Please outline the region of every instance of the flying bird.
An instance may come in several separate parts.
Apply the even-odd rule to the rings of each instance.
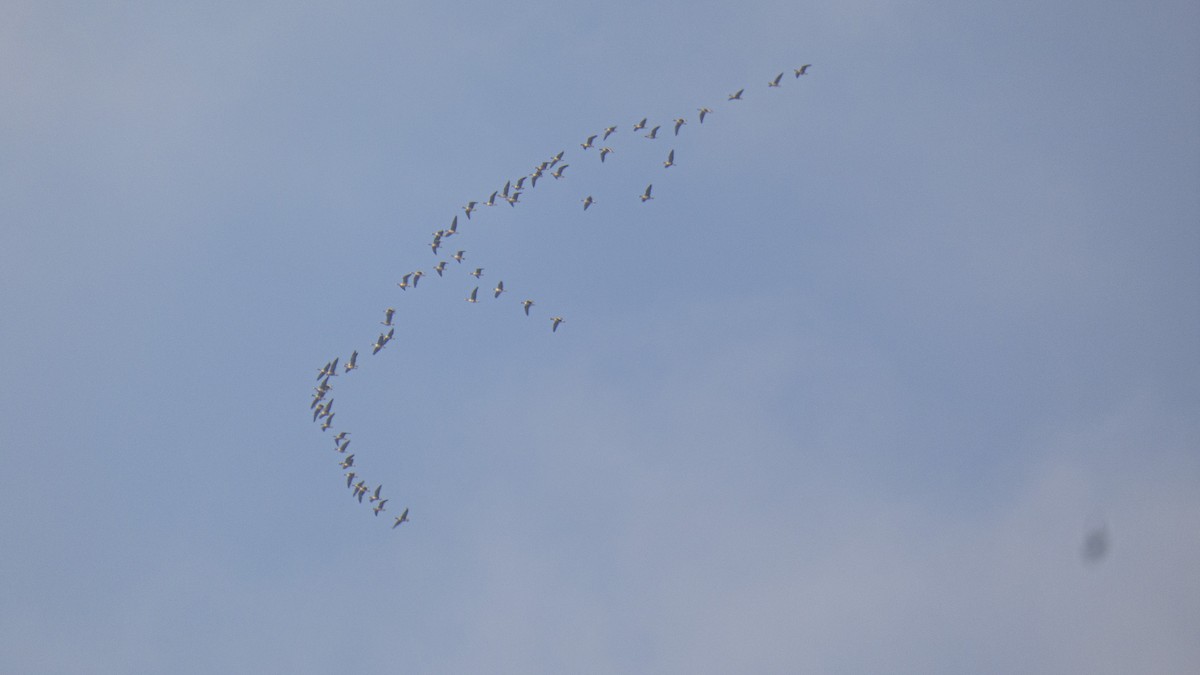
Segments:
[[[669,153],[667,159],[664,163],[664,168],[669,168],[674,165],[674,150],[672,149]]]
[[[589,195],[585,199],[581,200],[583,204],[583,208],[586,212],[590,205],[594,203],[593,197]]]
[[[508,203],[514,208],[519,199],[521,194],[520,192],[513,192],[511,195],[505,198]]]
[[[354,464],[354,454],[349,454],[340,464],[341,468],[346,469],[351,468]]]
[[[803,75],[806,75],[806,70],[813,64],[806,64],[795,70],[795,77],[798,78]]]
[[[655,139],[660,126],[655,126],[657,127],[652,128],[650,132],[644,136],[647,138],[650,139]]]
[[[369,501],[373,502],[377,501],[381,499],[381,494],[382,485],[380,484],[375,490],[373,494],[370,498]]]
[[[698,109],[699,111],[699,122],[702,124],[706,115],[713,112],[712,110],[706,107],[702,107]]]
[[[686,120],[683,118],[676,118],[674,121],[675,125],[674,128],[674,132],[677,137],[680,127],[685,124],[686,124]]]
[[[609,136],[617,130],[617,126],[610,126],[605,129],[603,135],[602,140],[606,140]]]
[[[340,444],[336,446],[336,452],[343,454],[345,454],[351,441],[347,439]],[[335,441],[336,444],[336,438]]]
[[[614,152],[611,148],[605,147],[600,149],[600,153],[601,161],[604,162],[606,155]]]
[[[633,131],[636,131],[645,128],[648,118],[644,118],[633,126]]]
[[[583,143],[581,143],[581,147],[586,150],[587,149],[594,147],[593,143],[594,139],[599,135],[593,135],[587,138],[587,140]]]
[[[534,301],[527,299],[522,302],[524,310],[526,316],[529,316],[530,307],[534,305]]]
[[[782,71],[775,79],[768,83],[768,87],[780,87],[780,81],[783,75]]]
[[[394,529],[403,523],[409,521],[408,514],[410,509],[405,508],[401,515],[396,517],[392,529]]]
[[[505,291],[502,279],[494,289],[494,298],[497,298]]]
[[[472,303],[476,303],[477,299],[478,285],[472,291],[470,295],[466,300],[467,302]]]
[[[742,100],[742,93],[744,92],[744,88],[739,90],[733,94],[729,95],[728,100],[732,101],[735,100]]]
[[[482,276],[483,268],[476,268],[475,271],[471,272],[470,275],[473,276],[478,279]]]
[[[643,203],[648,200],[653,199],[652,195],[651,197],[652,184],[649,184],[640,198]]]
[[[472,212],[476,210],[475,207],[477,202],[473,201],[469,201],[467,205],[463,207],[464,210],[469,220]]]
[[[410,274],[406,274],[402,277],[402,281],[397,284],[402,290],[406,290],[409,285],[409,280],[413,274],[409,273]]]
[[[442,276],[446,265],[446,261],[440,261],[438,265],[434,269],[436,273],[440,276]]]
[[[418,282],[420,278],[424,276],[423,271],[419,270],[412,273],[413,277],[412,281],[412,285],[414,288],[417,287]]]
[[[457,233],[457,216],[455,216],[450,227],[447,230],[443,231],[442,236],[447,237],[452,236]],[[471,206],[475,204],[475,202],[470,202]]]
[[[567,164],[562,164],[551,174],[553,178],[558,179],[563,178],[563,171],[570,166]]]
[[[465,258],[464,253],[465,255],[465,250],[458,250],[453,257],[457,262],[461,264]]]
[[[352,471],[345,474],[347,478],[347,488],[350,488],[352,484],[353,478],[358,475]]]
[[[381,325],[389,326],[393,325],[392,320],[394,313],[394,308],[387,308],[385,311],[385,320],[379,323],[383,324]]]
[[[352,370],[357,369],[357,365],[356,361],[358,353],[355,349],[352,354],[352,355],[348,361],[344,366],[344,372],[348,373]]]
[[[332,413],[325,417],[325,420],[321,427],[322,432],[332,427],[332,421],[336,413]]]
[[[494,191],[491,195],[488,200],[484,205],[490,207],[495,205],[495,199],[498,194],[498,191]]]
[[[384,499],[379,502],[373,509],[376,518],[380,512],[384,510],[384,506],[388,500]]]
[[[556,332],[557,328],[564,320],[561,316],[551,317],[552,325],[552,332]]]

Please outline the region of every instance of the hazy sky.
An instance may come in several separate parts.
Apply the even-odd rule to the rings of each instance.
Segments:
[[[0,670],[16,673],[713,673],[1183,673],[1200,661],[1200,32],[1195,2],[875,2],[832,3],[256,3],[5,3],[0,28],[0,347],[5,354],[0,539]],[[318,367],[358,348],[362,369],[335,380],[336,427],[351,431],[359,471],[392,499],[381,517],[351,499],[329,437],[310,422],[309,402]],[[503,203],[464,220],[447,249],[467,248],[467,262],[434,277],[429,234],[562,149],[570,166],[563,181],[544,177],[514,209]],[[396,307],[397,338],[377,356],[368,355],[386,307]],[[578,143],[617,124],[606,163]],[[1084,556],[1089,532],[1106,529],[1106,555]],[[642,116],[663,127],[653,142],[631,131]],[[417,268],[429,275],[407,292],[395,283]],[[495,300],[486,292],[501,278],[510,292]],[[388,529],[404,505],[413,522]],[[462,302],[478,282],[481,303]]]

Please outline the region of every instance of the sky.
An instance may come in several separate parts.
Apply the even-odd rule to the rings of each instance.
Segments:
[[[312,3],[5,2],[0,27],[0,347],[6,355],[0,399],[9,431],[0,447],[0,668],[18,673],[331,673],[349,668],[411,673],[1184,673],[1200,654],[1200,178],[1200,7],[1193,2],[864,2]],[[391,500],[380,517],[351,497],[330,436],[309,418],[316,371],[356,349],[361,368],[333,379],[337,430],[350,431],[357,470]],[[570,169],[525,191],[519,203],[461,211],[562,150]],[[442,243],[467,256],[438,279],[428,242],[457,215],[459,232]],[[396,308],[396,339],[371,357],[385,307]],[[614,124],[607,161],[578,144]],[[654,141],[631,129],[643,117],[663,127]],[[418,289],[397,289],[402,274],[425,270]],[[1084,547],[1100,531],[1108,545],[1100,556]],[[404,506],[412,521],[390,529]]]

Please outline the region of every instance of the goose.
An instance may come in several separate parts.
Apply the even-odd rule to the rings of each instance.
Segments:
[[[371,496],[369,501],[373,502],[381,500],[381,493],[382,485],[380,484],[374,491],[373,495]]]
[[[381,511],[385,510],[384,506],[389,500],[385,499],[379,502],[373,509],[375,516],[377,517]]]
[[[674,132],[677,137],[680,127],[687,123],[684,118],[676,118],[674,121],[675,126],[674,127]]]
[[[669,153],[667,159],[664,163],[664,168],[669,168],[674,165],[674,150],[672,149]]]
[[[333,414],[332,409],[334,399],[331,398],[324,404],[323,409],[319,416],[322,417],[327,417]]]
[[[556,164],[562,160],[565,153],[565,151],[560,151],[557,155],[553,157],[549,165],[552,166]]]
[[[732,101],[735,100],[742,100],[742,93],[744,92],[744,88],[728,96],[728,100]]]
[[[581,147],[586,150],[593,147],[593,140],[599,135],[593,135],[589,137],[584,143],[581,143]]]
[[[813,64],[806,64],[795,70],[795,77],[798,78],[803,75],[806,75],[806,70]]]
[[[505,291],[502,279],[494,289],[494,298],[497,298]]]
[[[409,509],[405,508],[401,515],[396,517],[392,529],[394,529],[403,523],[409,521],[408,517]]]
[[[605,128],[602,140],[606,140],[609,136],[617,130],[617,126],[611,126]]]
[[[357,497],[360,503],[361,503],[363,495],[365,494],[368,489],[366,485],[365,480],[360,480],[358,483],[354,484],[354,489],[353,496]]]
[[[484,205],[490,207],[495,205],[495,199],[498,194],[498,191],[494,191],[491,195],[488,200]]]
[[[539,170],[530,175],[530,187],[535,189],[537,180],[541,177],[542,173],[540,169]]]
[[[380,321],[381,325],[389,326],[393,325],[392,321],[395,309],[390,307],[385,310],[385,320],[381,322]]]
[[[702,124],[706,115],[713,112],[712,110],[706,107],[702,107],[698,109],[699,113],[699,122]]]
[[[438,265],[434,269],[440,278],[443,274],[446,265],[446,261],[439,261]]]
[[[476,303],[477,299],[478,285],[472,291],[470,295],[466,300],[467,302],[472,303]]]
[[[526,316],[529,316],[529,311],[531,306],[535,304],[533,300],[527,299],[522,302],[522,304]]]
[[[645,128],[648,118],[644,118],[633,126],[633,131],[636,131]]]
[[[783,75],[782,71],[775,79],[768,83],[768,87],[780,87],[780,81]]]
[[[351,441],[347,439],[340,444],[336,446],[336,451],[342,454],[345,454]]]
[[[502,197],[507,198],[509,194],[511,186],[511,181],[507,181],[503,189],[500,193]]]
[[[655,126],[657,127],[652,128],[650,132],[644,137],[650,139],[655,139],[660,126]]]
[[[397,284],[402,290],[406,290],[409,285],[409,280],[412,276],[411,273],[406,274],[402,277],[402,281]]]
[[[455,216],[449,229],[445,230],[442,236],[444,237],[448,237],[452,236],[457,233],[457,216]],[[471,202],[472,206],[476,202]]]
[[[600,155],[602,163],[604,162],[606,155],[614,152],[611,148],[605,147],[600,149]]]
[[[385,346],[388,340],[382,332],[377,341],[373,345],[373,349],[372,354],[375,355]]]
[[[342,431],[335,435],[333,439],[336,444],[346,439],[346,437],[350,435],[350,432]]]
[[[589,207],[589,206],[595,202],[590,194],[589,196],[582,200],[583,205],[583,209],[586,211]]]
[[[348,361],[344,366],[344,372],[348,373],[358,367],[356,361],[358,353],[356,350],[352,352],[352,355]]]
[[[352,486],[353,478],[358,475],[352,471],[345,474],[347,481],[347,488],[350,488]]]
[[[346,469],[351,468],[354,463],[355,454],[349,454],[340,464],[341,468]]]
[[[513,186],[513,190],[524,190],[523,184],[527,177],[522,175]]]
[[[464,253],[465,255],[465,250],[458,250],[453,257],[457,262],[461,264],[465,258]]]
[[[652,184],[649,184],[644,192],[640,197],[640,198],[643,203],[649,200],[654,198],[651,196]]]
[[[564,320],[561,316],[551,317],[552,325],[552,332],[556,332],[557,328]]]
[[[440,236],[430,243],[433,254],[436,255],[441,245]]]
[[[323,432],[327,430],[332,427],[332,422],[336,412],[325,417],[325,420],[321,427],[321,429]]]
[[[312,420],[314,423],[318,418],[322,417],[326,406],[323,402],[314,409]]]
[[[424,271],[418,270],[411,274],[413,274],[412,286],[416,289],[419,279],[424,276]]]
[[[470,275],[473,276],[478,279],[482,276],[483,268],[476,268],[475,271],[471,272]]]
[[[323,391],[318,391],[314,396],[312,403],[310,405],[310,410],[315,408],[319,404],[320,404],[325,394]]]
[[[563,178],[563,173],[565,169],[569,167],[569,164],[562,164],[551,174],[553,178],[558,179]]]
[[[469,220],[472,212],[476,210],[475,207],[477,203],[476,201],[469,201],[466,206],[462,207],[464,210]]]
[[[520,192],[513,192],[511,196],[506,197],[506,201],[512,206],[514,207],[518,201],[521,194]]]
[[[327,375],[327,370],[328,372],[329,367],[332,362],[328,362],[318,370],[318,374],[317,378],[318,380]]]

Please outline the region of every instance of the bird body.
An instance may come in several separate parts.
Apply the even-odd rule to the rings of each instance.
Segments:
[[[769,87],[780,87],[780,81],[784,73],[781,72],[771,81],[768,84]]]
[[[457,262],[461,264],[465,258],[465,250],[458,250],[452,258]]]
[[[732,101],[735,100],[742,100],[742,93],[744,92],[744,88],[739,90],[733,94],[729,95],[728,100]]]
[[[648,118],[644,118],[633,126],[633,130],[636,131],[645,128]]]
[[[477,299],[478,285],[472,291],[470,295],[466,300],[467,302],[472,303],[476,303]]]
[[[405,508],[403,512],[398,516],[395,519],[394,525],[391,528],[394,529],[403,523],[409,521],[408,517],[409,509]]]
[[[813,64],[806,64],[795,70],[795,77],[798,78],[803,75],[806,75],[807,69]]]
[[[582,200],[583,205],[583,209],[586,211],[594,202],[593,198],[590,195]]]
[[[357,369],[357,365],[356,361],[358,353],[355,349],[350,358],[344,367],[344,372],[348,373],[352,370]]]
[[[676,118],[674,121],[674,134],[677,136],[681,127],[686,124],[686,120],[683,118]]]
[[[501,280],[494,289],[494,298],[497,298],[505,291],[503,281]]]
[[[617,130],[617,126],[610,126],[605,129],[603,135],[602,140],[606,140],[609,136]]]
[[[712,113],[712,110],[706,107],[702,107],[698,109],[699,113],[699,122],[702,124],[706,115],[707,114]]]
[[[593,135],[589,137],[584,143],[581,143],[581,147],[586,150],[593,147],[593,140],[599,135]]]
[[[527,299],[522,302],[524,310],[526,316],[529,316],[530,308],[532,306],[535,304],[534,301]]]
[[[651,196],[652,184],[649,184],[640,198],[643,203],[649,200],[654,198]]]
[[[476,268],[472,273],[471,271],[470,275],[473,276],[478,279],[482,276],[483,268]]]
[[[442,276],[446,265],[446,261],[440,261],[438,265],[434,269],[436,273],[440,276]]]
[[[564,320],[561,316],[551,317],[552,325],[552,332],[556,332],[557,328],[560,324],[564,322]]]
[[[669,168],[674,165],[674,150],[672,149],[669,153],[667,159],[664,163],[664,168]]]
[[[553,178],[558,179],[563,178],[563,172],[570,164],[562,164],[551,174]]]
[[[660,126],[655,126],[657,127],[652,128],[650,132],[644,136],[647,138],[650,139],[655,139]]]
[[[394,313],[394,308],[387,308],[385,311],[385,320],[380,324],[387,326],[391,326]]]
[[[605,147],[600,149],[600,153],[601,161],[604,162],[606,155],[614,152],[611,148]]]

